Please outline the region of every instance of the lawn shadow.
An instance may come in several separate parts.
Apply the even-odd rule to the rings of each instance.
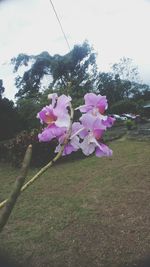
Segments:
[[[130,264],[128,264],[128,263],[122,266],[121,264],[119,267],[150,267],[150,256],[145,256],[147,257],[138,260]]]
[[[23,267],[17,263],[16,260],[12,259],[11,256],[8,255],[8,254],[0,252],[0,267]]]

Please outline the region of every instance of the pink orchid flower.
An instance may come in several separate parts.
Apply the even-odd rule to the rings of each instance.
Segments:
[[[80,119],[80,122],[74,122],[72,125],[72,130],[70,138],[64,148],[63,155],[67,155],[80,148],[85,155],[89,155],[95,152],[96,156],[100,157],[105,156],[112,156],[112,150],[108,148],[105,144],[101,143],[102,136],[105,130],[113,125],[114,121],[115,121],[112,117],[103,115],[105,110],[107,109],[107,100],[105,96],[97,95],[93,93],[89,93],[84,96],[85,101],[85,105],[81,106],[77,109],[84,113]],[[40,141],[46,142],[51,140],[56,137],[59,143],[54,152],[59,152],[66,138],[68,133],[68,129],[70,122],[70,118],[68,108],[70,105],[71,97],[63,95],[59,97],[55,94],[51,94],[47,97],[53,101],[49,106],[44,107],[38,114],[38,118],[40,119],[41,123],[45,123],[47,126],[42,133],[38,135]]]
[[[51,95],[52,103],[51,105],[45,107],[38,113],[37,118],[39,118],[41,122],[41,123],[45,123],[50,126],[52,124],[54,124],[59,127],[69,127],[70,119],[67,108],[70,104],[71,98],[70,96],[61,95],[60,97],[57,97],[57,94]],[[49,96],[50,98],[50,95]]]
[[[103,120],[103,124],[108,128],[112,127],[114,123],[116,120],[116,119],[110,116],[106,116],[108,117]]]
[[[115,121],[115,119],[109,116],[105,116],[103,115],[105,111],[108,107],[108,105],[107,101],[106,96],[97,95],[93,93],[87,93],[84,97],[85,101],[85,105],[83,105],[77,108],[78,109],[82,112],[85,113],[89,113],[96,117],[100,118],[104,123],[106,127],[112,127]]]
[[[48,142],[55,138],[57,138],[57,139],[61,137],[66,132],[66,128],[64,127],[59,127],[54,124],[52,124],[43,129],[42,133],[38,134],[39,141],[42,142]]]
[[[83,142],[80,145],[80,147],[85,155],[89,155],[93,153],[95,151],[96,156],[100,157],[105,156],[111,156],[112,154],[112,150],[107,147],[107,146],[103,144],[99,141],[101,138],[103,134],[106,129],[106,125],[104,125],[103,121],[98,118],[96,118],[90,114],[87,113],[82,116],[80,120],[81,120],[81,122],[86,131],[85,134]]]
[[[83,105],[78,108],[81,112],[86,113],[90,113],[94,116],[98,116],[103,115],[108,106],[106,96],[97,95],[93,93],[87,93],[84,97],[85,101],[85,105]]]
[[[47,124],[47,127],[43,129],[43,131],[42,133],[38,135],[39,141],[46,142],[51,140],[54,138],[58,138],[62,135],[63,135],[66,130],[68,129],[70,122],[70,118],[67,107],[70,105],[71,97],[69,96],[62,95],[59,97],[58,98],[57,94],[52,94],[48,96],[50,97],[48,98],[52,99],[52,104],[49,104],[51,105],[45,107],[38,113],[37,118],[39,118],[41,122]]]
[[[72,131],[71,136],[69,142],[65,145],[64,150],[62,155],[65,156],[63,155],[68,155],[72,153],[72,152],[76,152],[80,147],[79,136],[78,138],[77,134],[80,128],[82,127],[80,123],[78,122],[74,122],[72,125]],[[66,137],[67,132],[63,134],[59,139],[59,145],[56,147],[55,152],[58,153],[60,151],[61,147],[62,143],[63,144]]]

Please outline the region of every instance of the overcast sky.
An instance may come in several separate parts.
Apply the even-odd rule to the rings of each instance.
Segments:
[[[98,54],[97,62],[100,70],[109,70],[111,63],[115,63],[123,56],[132,58],[139,68],[142,81],[150,84],[150,0],[52,0],[61,21],[71,47],[75,44],[81,44],[86,38]],[[16,56],[20,53],[37,54],[43,51],[47,51],[52,55],[57,53],[64,54],[68,52],[68,48],[62,34],[49,0],[4,0],[0,2],[0,79],[3,79],[6,90],[5,96],[12,98],[15,92],[13,85],[13,76],[11,72],[11,67],[8,67],[8,63],[12,57]]]

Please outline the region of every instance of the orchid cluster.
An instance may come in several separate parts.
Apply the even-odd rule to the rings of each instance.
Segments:
[[[102,137],[107,128],[111,127],[115,121],[112,117],[104,115],[104,113],[108,106],[107,100],[105,96],[97,95],[93,93],[88,93],[84,96],[85,104],[75,109],[80,110],[81,114],[82,114],[78,122],[73,122],[71,128],[71,132],[70,137],[64,147],[63,154],[61,155],[67,155],[79,149],[81,149],[84,154],[88,156],[94,152],[97,157],[108,156],[112,156],[112,150],[106,145],[102,143]],[[70,126],[70,117],[71,97],[64,95],[59,96],[55,93],[50,95],[47,97],[51,100],[51,104],[45,107],[39,112],[37,116],[40,120],[41,123],[45,125],[45,127],[42,132],[38,136],[40,142],[48,142],[54,139],[58,139],[58,144],[55,150],[56,153],[60,151],[61,147],[66,139],[67,134]]]
[[[66,155],[70,154],[74,151],[81,149],[84,154],[88,156],[94,152],[99,157],[112,155],[112,150],[102,143],[102,137],[107,128],[111,127],[115,121],[112,117],[104,115],[104,113],[108,106],[106,96],[97,95],[93,93],[89,93],[84,96],[85,104],[77,108],[82,114],[78,122],[73,122],[73,110],[71,104],[71,97],[64,95],[59,96],[55,93],[50,95],[47,97],[51,100],[51,104],[43,108],[37,115],[44,127],[43,131],[38,136],[40,142],[48,142],[54,139],[58,139],[58,144],[55,151],[58,154],[36,174],[28,181],[23,185],[27,172],[31,158],[32,150],[32,145],[29,145],[26,152],[20,173],[20,175],[15,184],[14,189],[11,194],[9,199],[6,199],[0,203],[0,209],[4,207],[4,211],[0,219],[0,233],[6,224],[12,210],[17,199],[21,192],[25,190],[41,176],[48,168],[52,166],[54,162],[59,159],[61,155]],[[5,204],[10,203],[7,205]]]

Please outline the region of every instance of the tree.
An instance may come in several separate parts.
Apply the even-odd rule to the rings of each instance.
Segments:
[[[82,98],[83,97],[85,93],[93,90],[93,85],[95,81],[97,72],[96,59],[96,55],[92,48],[91,48],[87,42],[84,42],[83,45],[75,45],[72,51],[64,56],[60,56],[58,55],[54,56],[54,58],[51,71],[52,72],[53,80],[51,86],[58,90],[62,93],[66,91],[66,87],[68,89],[68,93],[72,96],[75,102]]]
[[[128,97],[128,88],[132,87],[131,86],[131,82],[129,81],[125,81],[121,80],[119,75],[117,73],[114,77],[113,73],[109,72],[111,73],[100,72],[97,78],[97,92],[103,95],[106,95],[109,103],[111,105]]]
[[[18,55],[18,57],[11,60],[14,65],[14,71],[18,71],[19,67],[23,65],[29,66],[29,63],[32,61],[31,67],[24,73],[22,77],[18,76],[16,79],[16,86],[18,89],[16,96],[18,99],[23,97],[28,98],[32,97],[38,101],[39,97],[43,94],[40,90],[43,78],[46,74],[50,76],[51,80],[47,86],[51,89],[64,93],[67,89],[69,94],[74,97],[75,101],[79,100],[86,92],[92,90],[93,84],[95,80],[97,67],[96,66],[96,55],[92,48],[86,41],[81,45],[75,45],[73,49],[67,54],[63,56],[58,55],[50,56],[48,52],[43,52],[36,56],[30,56],[23,54]]]
[[[112,68],[112,72],[114,76],[114,78],[117,74],[119,76],[121,81],[123,93],[125,98],[129,98],[133,96],[133,95],[135,84],[141,83],[139,75],[138,67],[135,65],[134,64],[133,60],[130,58],[122,57],[119,62],[112,65],[111,70]]]
[[[30,60],[36,58],[33,56],[29,56],[25,54],[22,53],[18,55],[18,56],[11,59],[11,62],[14,66],[14,72],[17,72],[20,66],[28,66]]]
[[[4,93],[5,89],[3,85],[3,81],[4,80],[0,79],[0,120],[1,124],[0,135],[0,140],[3,140],[12,137],[19,129],[20,131],[19,115],[15,106],[14,108],[14,103],[8,99],[7,98],[3,98],[2,95]]]
[[[112,65],[112,72],[108,73],[99,73],[97,80],[97,91],[101,93],[102,94],[106,95],[111,106],[112,105],[119,101],[125,100],[129,99],[134,98],[135,95],[140,96],[141,94],[141,88],[144,88],[142,84],[138,82],[139,80],[139,74],[137,66],[134,65],[132,59],[123,57],[124,58],[121,58],[119,63],[116,63]]]
[[[4,94],[5,89],[3,85],[3,81],[4,80],[0,79],[0,100],[2,97],[3,92]]]
[[[34,101],[34,98],[21,98],[17,100],[18,113],[19,111],[20,118],[23,123],[22,128],[24,130],[30,130],[34,128],[38,128],[39,124],[39,120],[36,118],[37,114],[39,111],[41,107],[42,103],[36,103],[36,101]]]
[[[143,100],[148,101],[150,101],[150,86],[148,86],[143,92],[142,96]]]
[[[25,71],[22,77],[18,75],[16,79],[16,80],[15,84],[18,89],[16,96],[18,99],[24,97],[28,98],[33,97],[38,100],[39,96],[41,95],[40,91],[41,81],[44,75],[49,74],[50,74],[51,63],[51,59],[52,57],[47,53],[49,52],[42,52],[42,53],[36,56],[29,56],[25,54],[19,54],[17,58],[13,58],[12,60],[12,64],[14,64],[14,71],[17,72],[20,66],[24,65],[25,66],[29,66],[29,62],[31,65],[28,70]]]
[[[121,58],[119,62],[114,64],[113,64],[111,68],[114,75],[119,75],[122,80],[127,80],[133,82],[139,82],[140,80],[138,68],[136,65],[135,66],[133,60],[130,58],[122,57],[124,58]]]
[[[138,106],[137,103],[132,100],[126,99],[128,100],[125,100],[119,101],[111,106],[110,111],[110,112],[115,114],[130,113],[136,113],[137,111]]]
[[[21,130],[22,124],[23,123],[20,119],[17,108],[15,107],[13,102],[6,98],[1,98],[0,101],[0,117],[1,125],[0,136],[0,140],[2,140],[10,138],[14,136],[17,132]]]

